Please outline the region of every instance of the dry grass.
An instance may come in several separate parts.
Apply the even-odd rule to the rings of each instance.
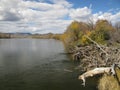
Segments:
[[[120,90],[120,84],[119,86],[120,80],[120,70],[116,69],[116,74],[117,72],[118,79],[117,79],[113,76],[105,74],[103,76],[99,81],[98,89],[101,90]]]

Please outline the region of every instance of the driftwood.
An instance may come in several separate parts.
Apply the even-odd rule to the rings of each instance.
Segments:
[[[81,79],[83,81],[82,85],[85,86],[86,79],[85,81],[85,79],[89,77],[95,76],[95,75],[107,73],[108,74],[116,75],[115,69],[115,65],[114,63],[112,67],[102,67],[93,69],[86,72],[79,76],[78,79]]]
[[[101,45],[97,44],[94,40],[94,44],[88,45],[90,46],[82,46],[75,48],[74,52],[73,53],[73,59],[79,61],[80,61],[80,65],[78,67],[82,68],[84,71],[95,68],[100,67],[110,67],[110,66],[114,64],[112,63],[118,63],[120,66],[120,47],[106,46]],[[88,38],[90,39],[89,36]],[[91,40],[92,42],[92,39]]]
[[[74,60],[78,60],[80,61],[80,65],[76,68],[78,69],[79,68],[86,72],[81,75],[80,75],[78,79],[81,79],[83,82],[82,86],[83,84],[85,87],[85,80],[87,77],[91,77],[98,74],[103,74],[105,73],[113,75],[117,74],[115,72],[115,66],[120,67],[120,47],[106,46],[100,45],[96,42],[87,36],[85,37],[90,40],[92,43],[93,41],[93,44],[88,46],[84,46],[76,47],[73,53],[73,58]]]

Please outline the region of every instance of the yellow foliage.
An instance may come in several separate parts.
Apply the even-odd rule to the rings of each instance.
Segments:
[[[79,28],[79,23],[75,21],[70,25],[70,28],[73,30],[78,30]]]
[[[110,30],[114,30],[114,29],[110,23],[106,20],[98,20],[96,23],[95,31],[96,30],[104,30],[109,31]]]
[[[91,31],[87,31],[85,35],[82,36],[81,40],[79,40],[83,46],[84,45],[91,43],[90,42],[86,37],[86,36],[90,37],[91,33]]]
[[[86,35],[91,38],[98,43],[103,44],[105,44],[107,41],[108,40],[110,39],[110,32],[113,31],[114,31],[114,29],[112,25],[106,20],[98,20],[94,26],[91,26],[95,28],[92,28],[92,30],[89,29],[89,25],[88,24],[83,22],[79,22],[75,21],[70,24],[67,29],[65,33],[63,34],[62,39],[67,45],[71,45],[69,44],[75,45],[79,45],[81,44],[84,45],[92,43],[85,37]]]
[[[91,31],[87,31],[86,34],[88,36],[90,36],[92,32]]]

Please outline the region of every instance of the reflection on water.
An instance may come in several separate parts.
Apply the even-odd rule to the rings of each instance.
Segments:
[[[0,42],[0,90],[69,90],[96,90],[95,86],[94,82],[93,84],[94,79],[90,80],[88,80],[89,85],[88,83],[87,87],[82,87],[80,84],[82,83],[77,78],[80,73],[73,69],[76,67],[75,63],[69,61],[69,59],[66,55],[62,44],[60,41],[53,40],[33,39],[1,39]],[[64,71],[64,69],[69,69],[74,71],[72,73]]]

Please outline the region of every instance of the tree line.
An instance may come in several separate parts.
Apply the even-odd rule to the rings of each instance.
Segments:
[[[100,44],[106,45],[113,44],[120,43],[120,36],[119,38],[120,32],[120,22],[118,22],[114,25],[112,25],[109,21],[105,20],[98,20],[95,24],[91,21],[87,22],[89,23],[74,21],[68,26],[66,31],[64,33],[61,38],[64,43],[67,47],[67,49],[70,49],[75,46],[82,46],[91,44],[92,42],[85,37],[86,36],[90,37],[93,40]]]

